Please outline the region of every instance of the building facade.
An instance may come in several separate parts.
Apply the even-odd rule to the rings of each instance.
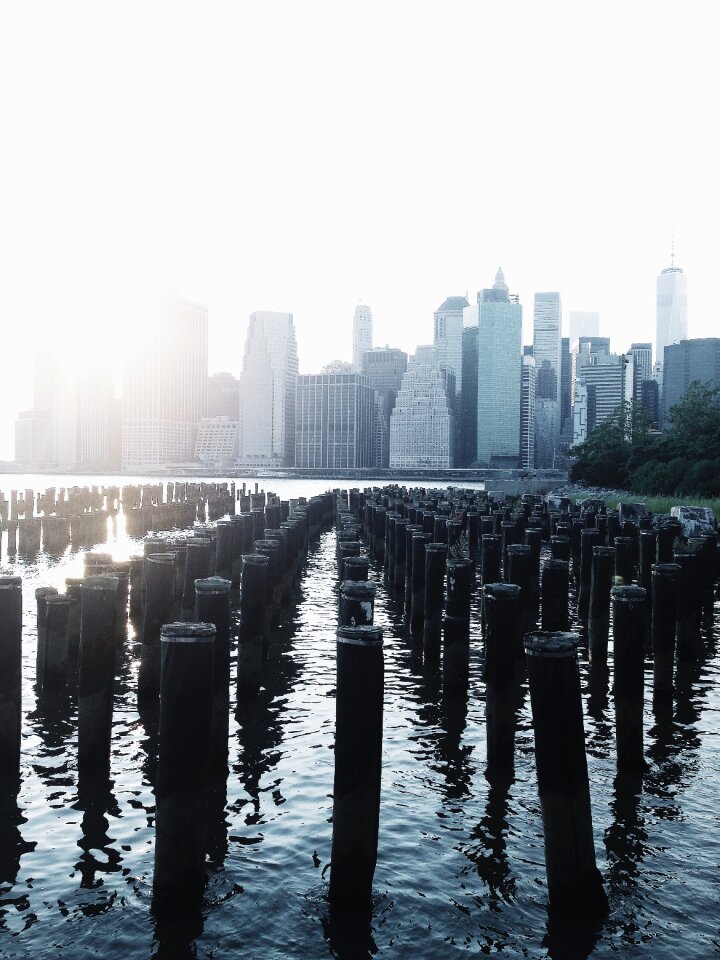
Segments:
[[[297,382],[295,466],[299,468],[328,470],[366,468],[374,466],[374,431],[375,399],[374,392],[367,376],[353,372],[300,375]]]
[[[561,342],[562,319],[560,294],[556,292],[535,293],[533,327],[533,355],[536,367],[535,450],[535,465],[541,468],[552,467],[559,444],[560,428],[561,363],[562,359]]]
[[[687,278],[681,268],[675,266],[673,259],[673,264],[661,272],[656,281],[656,360],[663,361],[665,347],[687,339]]]
[[[522,309],[516,297],[510,295],[502,270],[498,270],[493,287],[478,292],[476,305],[467,309],[465,322],[471,326],[475,320],[478,328],[477,442],[476,457],[478,466],[500,468],[517,467],[520,459],[521,375],[522,335]]]
[[[124,374],[122,440],[122,466],[128,470],[140,470],[172,463],[186,463],[193,459],[197,429],[200,419],[205,415],[207,403],[208,351],[208,314],[206,306],[171,294],[157,296],[151,301],[142,334],[142,348],[134,351],[125,366]]]
[[[368,378],[371,386],[377,394],[375,428],[376,439],[375,466],[385,468],[389,466],[389,451],[390,419],[403,378],[408,366],[408,356],[403,350],[387,347],[375,348],[363,354],[362,361],[362,371]]]
[[[636,368],[633,357],[629,354],[590,353],[586,351],[577,357],[575,388],[575,404],[576,424],[573,442],[580,443],[584,441],[595,426],[605,420],[626,403],[632,403],[635,395]],[[583,411],[578,408],[583,404],[587,408]],[[581,384],[584,391],[577,391]]]
[[[448,381],[447,371],[441,370],[435,349],[429,346],[419,346],[410,360],[390,419],[390,467],[402,469],[446,469],[454,467],[454,427],[452,405],[452,397],[448,395],[452,385],[452,375]]]
[[[362,372],[362,360],[364,353],[372,349],[372,311],[368,305],[358,304],[355,310],[353,320],[353,366],[356,372]]]
[[[533,356],[525,354],[522,358],[522,390],[521,423],[520,464],[523,469],[530,470],[535,469],[535,414],[536,392],[536,364]]]
[[[229,420],[238,420],[240,407],[240,380],[227,372],[217,372],[208,377],[207,398],[207,418],[225,417]]]
[[[662,400],[662,420],[665,427],[669,421],[669,413],[672,407],[684,398],[691,383],[697,381],[712,387],[720,387],[720,338],[697,338],[666,346],[664,354],[664,386]]]
[[[233,463],[238,456],[239,422],[236,416],[233,420],[224,416],[215,416],[200,419],[195,449],[195,459],[205,463],[219,466],[224,464],[229,465]]]
[[[289,313],[266,311],[257,311],[251,314],[246,341],[240,387],[241,409],[240,460],[244,465],[276,467],[293,465],[295,454],[295,411],[298,359],[293,316]]]

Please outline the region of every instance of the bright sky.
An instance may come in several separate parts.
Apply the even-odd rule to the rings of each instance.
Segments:
[[[12,457],[12,420],[32,400],[28,361],[31,339],[57,331],[80,363],[88,363],[93,344],[106,351],[130,345],[147,288],[170,288],[209,305],[211,370],[240,371],[247,316],[254,309],[288,310],[294,313],[302,373],[351,354],[351,319],[358,298],[372,305],[376,343],[411,349],[432,339],[432,313],[445,297],[491,285],[499,264],[524,307],[526,342],[531,340],[533,292],[559,289],[566,323],[570,309],[597,310],[614,350],[654,337],[655,275],[668,264],[674,223],[677,261],[689,277],[689,336],[720,335],[717,289],[720,237],[718,94],[720,90],[720,6],[716,0],[443,0],[204,2],[0,2],[0,322],[1,326],[0,457]]]

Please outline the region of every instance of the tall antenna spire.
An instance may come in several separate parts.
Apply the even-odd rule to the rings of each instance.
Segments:
[[[671,253],[671,268],[675,269],[674,268],[675,248],[675,225],[673,221],[672,228]]]

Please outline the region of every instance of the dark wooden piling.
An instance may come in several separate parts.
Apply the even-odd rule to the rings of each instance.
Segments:
[[[569,625],[569,560],[551,558],[545,562],[542,572],[541,583],[541,621],[542,629],[548,631],[559,631],[566,630]]]
[[[447,556],[447,545],[443,542],[426,543],[425,550],[424,608],[423,623],[423,654],[426,659],[439,660],[441,647],[442,625],[442,614],[444,602],[444,585]]]
[[[497,583],[483,585],[484,609],[487,763],[489,768],[512,768],[514,761],[514,744],[516,719],[518,666],[517,661],[517,645],[520,632],[520,587],[514,584]]]
[[[430,533],[419,533],[412,536],[412,590],[410,627],[413,634],[422,634],[424,624],[425,582],[425,549],[431,538]]]
[[[333,828],[329,895],[331,910],[341,913],[367,912],[372,901],[372,886],[377,857],[380,798],[384,684],[383,637],[381,628],[366,626],[353,628],[341,627],[337,633],[337,660],[335,766],[333,796]]]
[[[106,577],[88,577],[83,582],[81,590],[81,629],[78,698],[78,775],[107,775],[110,767],[110,748],[115,667],[115,652],[114,631],[116,584],[113,579]]]
[[[365,581],[343,581],[340,586],[339,615],[339,626],[344,627],[371,626],[373,622],[376,585],[373,581],[363,580]]]
[[[214,625],[202,623],[174,623],[163,626],[161,638],[161,680],[158,767],[155,794],[155,860],[153,882],[153,909],[159,913],[180,913],[198,903],[205,885],[206,824],[212,714],[215,630]]]
[[[157,705],[160,687],[160,638],[162,626],[171,621],[171,613],[175,599],[175,553],[158,553],[147,556],[145,564],[146,576],[146,596],[141,635],[141,651],[138,681],[138,702],[141,707],[151,707]]]
[[[600,531],[593,527],[581,529],[580,558],[580,570],[578,584],[578,592],[577,607],[578,617],[582,622],[586,622],[589,616],[593,559],[593,548],[600,545]]]
[[[0,778],[13,780],[19,776],[22,716],[21,704],[22,688],[22,579],[16,576],[0,576]]]
[[[653,693],[654,699],[672,694],[676,636],[677,596],[680,567],[676,564],[654,564],[651,569],[652,581],[652,613],[651,628],[654,682]]]
[[[41,681],[42,697],[50,697],[65,690],[68,678],[69,642],[69,620],[71,607],[73,602],[70,597],[63,595],[46,597],[45,632],[45,652]]]
[[[593,550],[591,576],[590,600],[588,624],[588,641],[590,657],[595,660],[607,660],[610,617],[610,599],[615,567],[615,546],[595,546]]]
[[[613,587],[612,592],[614,652],[614,687],[617,757],[618,770],[642,771],[644,765],[643,755],[644,661],[646,604],[644,589],[633,585]]]
[[[213,680],[213,696],[210,759],[212,769],[226,774],[228,761],[230,663],[230,627],[231,613],[230,600],[231,580],[216,576],[196,581],[195,588],[195,618],[198,622],[211,624],[215,629]]]
[[[264,639],[265,600],[268,560],[267,556],[259,554],[245,554],[242,559],[240,602],[240,624],[237,663],[238,699],[243,700],[257,696],[261,681]]]
[[[579,675],[576,654],[578,639],[575,633],[552,632],[535,632],[525,637],[534,732],[538,787],[542,812],[548,891],[551,909],[601,916],[608,907],[600,873],[596,866]]]

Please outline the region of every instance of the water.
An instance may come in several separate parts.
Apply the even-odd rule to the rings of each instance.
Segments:
[[[202,914],[168,930],[152,917],[154,731],[141,723],[135,700],[139,652],[132,625],[117,675],[111,780],[78,797],[76,759],[76,708],[72,701],[50,712],[39,709],[35,695],[35,586],[61,583],[82,567],[77,555],[1,562],[2,573],[21,572],[25,579],[23,779],[18,797],[0,796],[0,957],[208,957],[291,958],[353,957],[432,958],[499,952],[509,957],[600,957],[706,958],[720,953],[720,701],[716,639],[720,625],[720,605],[716,604],[712,631],[705,629],[705,661],[678,683],[672,716],[655,721],[648,674],[645,715],[647,771],[642,778],[616,777],[612,677],[594,674],[580,655],[596,852],[610,902],[610,915],[595,927],[560,924],[548,918],[541,823],[535,776],[529,697],[525,685],[519,710],[514,778],[485,777],[484,691],[477,609],[473,612],[471,684],[467,702],[444,701],[436,672],[424,670],[404,633],[399,602],[384,591],[379,570],[375,621],[385,629],[386,686],[380,840],[372,917],[346,928],[329,922],[326,898],[331,836],[334,712],[334,639],[337,601],[334,533],[328,532],[312,546],[297,599],[277,631],[259,699],[238,711],[233,690],[227,796],[214,794],[208,886]],[[264,483],[284,496],[318,493],[328,482],[279,480]],[[118,559],[136,550],[122,533],[109,547]],[[0,484],[3,490],[27,485],[15,477]],[[33,478],[42,489],[56,478]]]

